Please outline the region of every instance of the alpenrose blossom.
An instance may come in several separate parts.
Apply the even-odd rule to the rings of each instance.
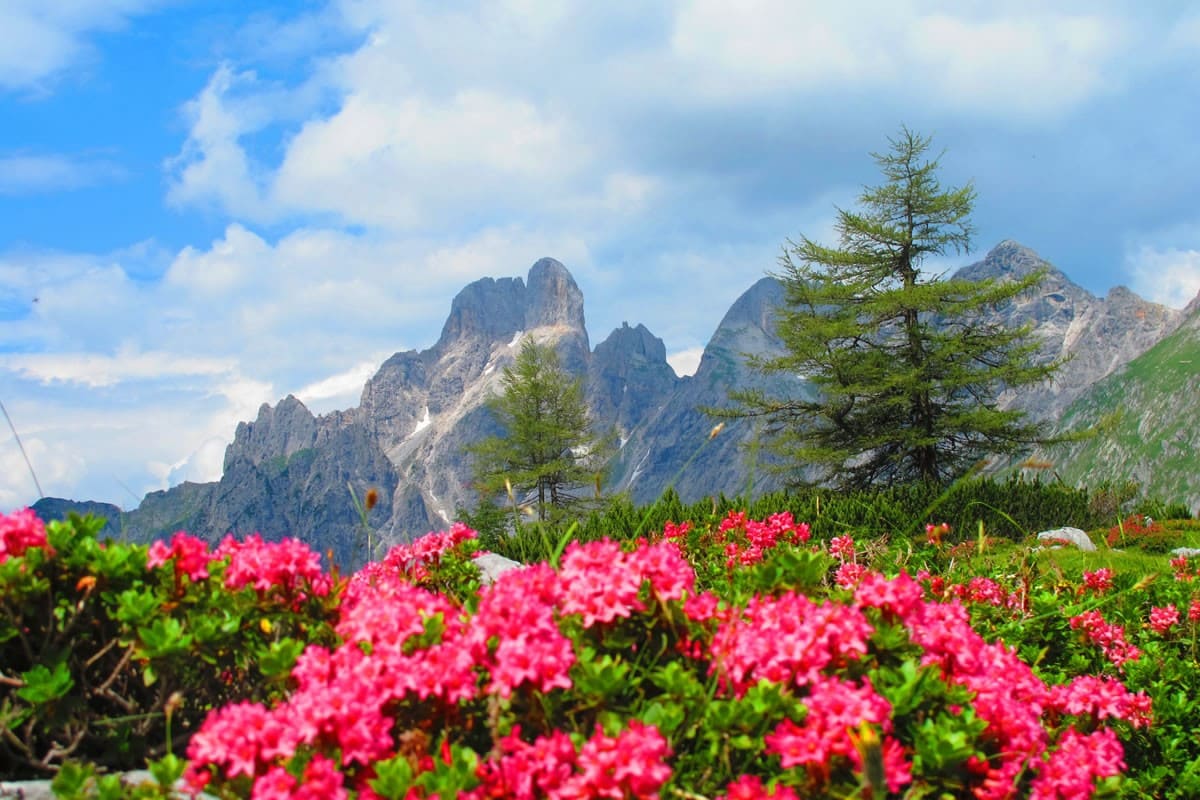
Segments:
[[[0,563],[23,555],[30,547],[47,547],[46,531],[43,522],[31,508],[24,508],[6,515],[0,513]]]
[[[1119,625],[1107,623],[1099,610],[1091,609],[1071,618],[1069,622],[1071,628],[1081,630],[1086,640],[1099,646],[1107,658],[1120,670],[1126,662],[1137,660],[1141,655],[1140,649],[1126,641],[1124,628]]]
[[[198,582],[209,578],[208,565],[213,558],[205,541],[179,530],[173,535],[169,546],[161,540],[157,540],[151,544],[147,557],[147,568],[154,569],[172,560],[177,582],[185,575],[191,582]]]
[[[1177,607],[1173,604],[1169,604],[1164,607],[1153,607],[1150,612],[1148,626],[1156,633],[1160,635],[1166,635],[1175,626],[1179,624],[1180,620],[1180,615]]]
[[[737,606],[696,587],[680,536],[623,549],[611,540],[569,545],[557,570],[543,563],[506,573],[467,604],[412,583],[467,535],[458,530],[404,548],[351,578],[345,590],[336,629],[342,645],[306,648],[292,672],[296,690],[275,708],[243,702],[213,712],[189,744],[187,781],[195,789],[236,778],[249,784],[252,797],[372,797],[373,765],[403,755],[418,772],[432,771],[473,740],[478,766],[463,796],[473,800],[497,797],[607,798],[658,797],[672,779],[673,742],[658,727],[634,717],[583,732],[516,726],[487,744],[488,719],[462,716],[509,701],[530,708],[569,704],[582,647],[616,630],[675,631],[677,646],[656,651],[711,677],[717,697],[737,701],[759,682],[776,684],[803,704],[803,717],[779,719],[764,737],[760,761],[783,783],[768,791],[760,775],[729,776],[725,798],[792,798],[861,772],[868,739],[890,793],[898,793],[918,779],[910,744],[897,738],[893,707],[868,675],[879,656],[872,638],[881,625],[905,633],[921,665],[933,669],[947,685],[965,689],[975,716],[984,723],[977,755],[967,760],[967,791],[978,800],[1012,799],[1022,779],[1039,798],[1090,798],[1096,780],[1117,774],[1123,767],[1121,745],[1104,723],[1119,719],[1137,727],[1149,723],[1149,701],[1115,680],[1085,675],[1061,686],[1048,686],[1002,642],[987,643],[972,627],[961,599],[929,600],[921,584],[904,573],[892,578],[865,568],[856,578],[851,599],[818,601],[796,591],[757,595]],[[440,728],[439,754],[407,752],[398,733],[441,719],[468,723],[462,731]],[[979,584],[979,603],[998,595]],[[740,519],[730,530],[761,530]],[[414,787],[406,798],[427,797]]]

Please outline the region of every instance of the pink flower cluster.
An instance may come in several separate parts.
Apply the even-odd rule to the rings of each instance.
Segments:
[[[1084,677],[1062,686],[1048,686],[1003,643],[988,643],[971,627],[967,609],[957,597],[945,603],[927,600],[922,585],[903,573],[893,579],[865,568],[856,578],[852,601],[819,603],[797,592],[752,597],[744,606],[726,606],[711,592],[695,593],[695,575],[680,549],[681,534],[627,552],[610,540],[568,545],[557,571],[544,563],[506,573],[465,606],[413,583],[424,567],[469,536],[455,531],[395,551],[354,577],[345,590],[336,631],[344,642],[333,650],[310,645],[292,670],[297,689],[273,710],[245,702],[212,713],[189,744],[189,785],[202,789],[214,774],[248,777],[255,797],[374,796],[367,787],[374,763],[399,755],[398,734],[435,715],[451,718],[457,705],[489,696],[516,703],[571,688],[576,646],[563,630],[601,634],[627,618],[663,607],[669,619],[681,610],[691,624],[678,649],[706,664],[724,694],[742,698],[759,680],[782,684],[795,691],[808,711],[800,722],[785,719],[764,737],[765,753],[810,781],[828,780],[835,770],[863,771],[864,752],[877,748],[889,792],[898,793],[913,781],[911,756],[894,734],[891,705],[863,674],[878,626],[898,626],[947,684],[966,688],[975,714],[986,724],[979,747],[988,755],[969,760],[970,795],[978,800],[1012,799],[1019,781],[1031,779],[1040,799],[1090,797],[1096,779],[1117,774],[1123,766],[1120,744],[1098,723],[1115,718],[1140,726],[1149,722],[1149,701],[1112,679]],[[634,719],[612,736],[599,727],[586,739],[555,730],[530,738],[518,728],[498,740],[475,772],[479,784],[462,795],[472,800],[502,797],[602,798],[656,797],[671,776],[671,745],[656,727]],[[796,791],[783,786],[768,791],[760,779],[744,775],[728,785],[726,800],[796,799]],[[727,530],[754,531],[758,547],[787,528],[782,519],[761,529],[738,519]],[[1086,634],[1102,636],[1098,611],[1071,621]],[[990,585],[967,586],[968,597],[1006,596]],[[431,757],[421,757],[419,770],[435,769]],[[1068,724],[1056,737],[1052,723],[1065,719]],[[450,748],[464,746],[443,739],[444,760]]]
[[[777,786],[768,791],[761,778],[751,775],[743,775],[729,785],[727,793],[719,797],[718,800],[801,800],[793,789],[787,786]]]
[[[214,553],[214,558],[230,557],[224,579],[226,587],[237,590],[249,584],[261,595],[278,588],[286,597],[301,597],[306,589],[318,597],[327,595],[331,587],[331,580],[322,571],[319,555],[299,539],[289,537],[277,542],[265,542],[257,532],[239,542],[228,536]]]
[[[1180,615],[1178,609],[1173,603],[1163,607],[1152,607],[1149,616],[1148,627],[1156,633],[1164,636],[1168,634],[1173,627],[1180,623]]]
[[[828,547],[829,554],[838,559],[840,563],[834,574],[834,581],[837,586],[846,589],[854,589],[869,571],[866,565],[857,564],[855,542],[849,534],[831,538]]]
[[[193,583],[209,578],[209,565],[224,559],[230,560],[224,572],[224,586],[235,590],[250,585],[261,595],[275,590],[290,602],[299,602],[310,592],[316,596],[325,596],[330,592],[331,580],[321,569],[319,555],[303,542],[294,538],[286,538],[279,542],[265,542],[259,534],[252,534],[241,542],[228,535],[215,550],[210,552],[203,540],[181,531],[174,534],[169,545],[158,539],[149,547],[146,567],[153,569],[173,561],[177,589],[185,575]]]
[[[1113,571],[1109,568],[1102,568],[1092,572],[1084,571],[1082,575],[1084,583],[1084,589],[1096,595],[1102,595],[1113,587]]]
[[[504,797],[516,800],[587,800],[591,798],[645,798],[653,800],[659,797],[659,789],[671,777],[671,767],[665,762],[671,753],[669,745],[657,728],[633,719],[626,728],[613,737],[607,736],[599,726],[578,751],[566,734],[557,730],[528,744],[520,738],[518,729],[500,741],[501,758],[483,764],[479,772],[481,786],[461,796],[468,800]]]
[[[1069,619],[1071,628],[1082,631],[1085,640],[1100,647],[1108,659],[1120,670],[1126,662],[1137,660],[1141,654],[1140,649],[1126,641],[1124,627],[1106,622],[1100,611],[1092,609]]]
[[[948,593],[969,603],[1005,608],[1021,608],[1021,599],[1019,595],[1008,591],[999,583],[991,578],[975,576],[966,584],[957,584],[949,587]]]
[[[1106,727],[1083,735],[1071,727],[1061,738],[1057,749],[1050,754],[1031,783],[1030,800],[1091,800],[1095,779],[1120,774],[1124,768],[1123,749],[1114,732]]]
[[[410,544],[396,545],[389,550],[382,562],[372,562],[354,575],[352,581],[369,582],[382,575],[402,574],[415,583],[423,581],[429,574],[429,568],[438,563],[444,554],[464,542],[477,537],[477,533],[461,523],[454,523],[449,531],[429,533]]]
[[[749,519],[745,512],[731,511],[718,525],[718,538],[723,541],[727,567],[752,565],[761,562],[767,552],[782,542],[798,544],[808,541],[811,535],[810,527],[806,523],[796,524],[791,512],[780,512],[760,521]]]
[[[804,767],[815,781],[826,781],[837,757],[848,759],[858,771],[862,769],[861,756],[851,733],[865,724],[880,727],[886,734],[891,732],[891,705],[876,693],[868,680],[864,679],[861,684],[848,682],[838,678],[821,677],[812,683],[806,703],[809,712],[802,726],[785,719],[774,731],[765,737],[766,753],[780,755],[781,766],[786,769],[797,766]],[[911,769],[900,743],[890,736],[885,736],[881,745],[888,791],[897,792],[912,780]]]
[[[474,615],[442,595],[414,585],[412,576],[425,574],[419,566],[446,553],[450,536],[400,549],[357,575],[346,588],[336,629],[344,643],[332,651],[312,645],[304,651],[292,673],[298,689],[275,709],[241,707],[211,715],[191,741],[189,784],[201,789],[215,768],[226,775],[249,774],[258,783],[279,780],[278,768],[295,753],[303,749],[340,753],[341,767],[366,769],[374,762],[395,756],[395,712],[410,698],[449,706],[491,693],[506,698],[524,690],[545,693],[572,687],[570,671],[577,659],[572,644],[558,626],[562,617],[575,616],[587,627],[609,624],[644,609],[648,600],[679,601],[693,588],[694,574],[674,542],[643,543],[630,554],[610,540],[568,546],[558,572],[543,564],[507,572],[481,591]],[[573,776],[563,782],[562,797],[623,797],[626,786],[638,796],[652,796],[647,787],[665,782],[670,769],[656,763],[666,756],[665,743],[655,728],[633,724],[615,739],[598,734],[568,761]],[[505,761],[484,764],[481,775],[503,774]],[[556,752],[560,744],[550,741],[530,746]],[[530,753],[510,742],[509,756]],[[603,794],[579,794],[585,786]]]
[[[917,599],[918,584],[902,574],[893,581],[899,585],[895,607],[914,642],[924,648],[923,663],[939,666],[945,681],[966,687],[974,696],[972,704],[977,715],[988,724],[982,736],[993,743],[995,755],[986,762],[975,760],[971,765],[980,778],[972,793],[979,800],[1002,800],[1012,797],[1016,778],[1027,769],[1040,775],[1046,763],[1060,765],[1072,763],[1057,755],[1063,742],[1052,742],[1044,724],[1046,713],[1066,711],[1065,704],[1073,701],[1072,710],[1096,719],[1102,718],[1100,708],[1134,724],[1144,724],[1149,704],[1144,695],[1130,695],[1118,681],[1105,684],[1108,694],[1102,707],[1081,707],[1077,698],[1096,687],[1086,682],[1063,689],[1048,686],[1002,642],[988,643],[971,628],[966,609],[957,603],[930,603]],[[1120,768],[1108,760],[1090,768],[1085,777],[1075,776],[1090,786],[1092,778],[1118,774]]]
[[[0,515],[0,563],[21,556],[31,547],[46,547],[47,543],[45,527],[41,520],[31,508],[24,508],[7,515]]]
[[[1049,706],[1061,713],[1100,720],[1109,719],[1119,719],[1128,721],[1135,727],[1142,727],[1151,723],[1149,698],[1144,693],[1130,694],[1120,682],[1110,678],[1090,675],[1080,675],[1069,684],[1051,687]]]
[[[842,666],[867,654],[867,639],[874,629],[859,609],[853,606],[834,603],[817,604],[804,595],[796,592],[788,592],[778,597],[753,597],[739,615],[719,623],[710,647],[711,669],[735,696],[742,696],[749,687],[761,680],[804,687],[813,684],[826,668]]]
[[[214,558],[209,552],[207,543],[180,530],[173,535],[169,546],[159,539],[153,542],[148,550],[147,568],[154,569],[173,560],[177,584],[184,575],[194,583],[209,578],[208,564]]]

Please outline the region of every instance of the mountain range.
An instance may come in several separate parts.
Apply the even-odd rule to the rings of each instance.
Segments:
[[[585,326],[584,297],[567,268],[544,257],[523,278],[484,278],[468,285],[455,297],[437,343],[425,350],[394,353],[366,383],[358,407],[315,416],[292,395],[260,409],[255,420],[238,424],[219,482],[185,484],[147,495],[136,510],[89,507],[108,516],[123,537],[143,542],[182,529],[214,541],[227,532],[299,537],[347,565],[363,528],[351,497],[374,487],[381,499],[367,521],[382,544],[408,540],[448,525],[459,509],[475,505],[465,445],[500,431],[485,405],[526,336],[555,346],[565,367],[582,378],[591,415],[599,429],[615,429],[621,446],[612,464],[606,490],[627,493],[636,503],[650,502],[671,486],[686,502],[718,494],[758,493],[780,487],[780,477],[764,469],[752,422],[733,420],[714,437],[714,420],[700,409],[727,405],[729,389],[759,386],[774,394],[812,392],[803,377],[765,376],[747,366],[747,354],[768,358],[786,352],[775,331],[775,311],[784,301],[784,287],[772,276],[757,280],[728,310],[707,345],[694,375],[679,377],[667,362],[664,343],[643,325],[623,324],[592,349]],[[1001,396],[1000,405],[1021,409],[1062,429],[1119,418],[1119,436],[1101,435],[1058,451],[1038,453],[1067,481],[1138,479],[1145,490],[1170,492],[1166,499],[1200,507],[1200,476],[1196,468],[1200,298],[1182,312],[1149,302],[1120,286],[1099,299],[1027,248],[1006,240],[957,275],[1010,281],[1040,268],[1047,274],[1038,289],[991,312],[1003,325],[1030,325],[1041,342],[1040,360],[1066,360],[1051,383]],[[34,507],[48,518],[77,506],[48,498]],[[1161,481],[1163,459],[1170,461],[1171,480]]]

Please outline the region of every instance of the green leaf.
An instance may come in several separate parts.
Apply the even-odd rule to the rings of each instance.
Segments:
[[[154,658],[162,657],[187,650],[193,640],[193,635],[183,632],[183,623],[179,620],[172,617],[158,617],[151,624],[138,628],[138,635],[141,641],[141,650],[145,657]]]
[[[72,761],[68,761],[62,765],[58,773],[51,782],[50,788],[55,797],[70,800],[83,797],[85,790],[95,775],[95,766],[88,764],[82,764]]]
[[[413,786],[414,774],[413,768],[407,759],[400,754],[390,759],[376,762],[373,766],[377,777],[368,781],[370,787],[375,793],[388,800],[402,800]]]
[[[169,789],[182,777],[187,762],[173,754],[168,754],[161,759],[149,763],[148,768],[151,774],[161,787]]]
[[[65,696],[75,683],[64,660],[60,660],[50,669],[41,663],[20,675],[25,685],[17,690],[17,696],[31,703],[45,703]]]
[[[272,678],[288,675],[306,646],[303,641],[286,638],[279,641],[271,643],[266,651],[261,654],[259,660],[259,668],[265,677]]]

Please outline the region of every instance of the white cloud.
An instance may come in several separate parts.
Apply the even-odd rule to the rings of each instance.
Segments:
[[[173,486],[186,481],[200,483],[219,480],[223,472],[224,458],[225,452],[230,442],[227,438],[214,437],[207,440],[185,459],[173,464],[163,477],[163,487]]]
[[[261,180],[240,142],[242,137],[258,130],[270,120],[252,103],[239,103],[230,96],[237,88],[253,87],[256,81],[254,73],[237,73],[227,65],[222,65],[214,73],[200,94],[184,106],[184,113],[191,125],[188,137],[179,155],[168,162],[167,167],[173,175],[167,196],[168,201],[177,206],[214,204],[232,215],[254,220],[261,219],[268,213],[262,200]]]
[[[695,347],[671,353],[667,358],[668,363],[679,376],[689,376],[694,374],[698,367],[704,351],[704,347]]]
[[[939,2],[849,3],[797,2],[793,0],[758,0],[735,5],[714,0],[694,0],[680,3],[671,40],[672,59],[686,68],[679,79],[682,88],[722,102],[785,92],[886,92],[910,96],[916,93],[948,109],[1000,116],[1057,114],[1108,89],[1112,61],[1125,43],[1120,33],[1128,22],[1116,16],[1073,15],[1033,10],[1022,4],[996,4],[979,14],[972,5]]]
[[[40,0],[6,0],[3,7],[3,23],[0,27],[0,89],[32,89],[90,54],[86,36],[93,32],[117,29],[124,25],[129,18],[149,11],[161,4],[161,0],[73,0],[69,2]]]
[[[946,104],[1005,116],[1014,112],[1032,115],[1056,114],[1110,88],[1110,60],[1121,44],[1120,21],[1093,16],[1074,16],[1047,14],[1027,18],[965,19],[943,14],[934,14],[920,19],[910,30],[908,42],[911,60],[926,69]]]
[[[120,176],[122,172],[118,167],[106,161],[82,159],[59,154],[41,155],[20,154],[0,157],[0,195],[20,195],[84,187]]]
[[[1132,278],[1132,289],[1144,298],[1175,308],[1182,308],[1200,294],[1200,250],[1142,246],[1127,257],[1128,271]]]
[[[0,432],[0,474],[6,475],[6,480],[0,484],[0,512],[31,504],[37,497],[37,485],[54,497],[55,489],[74,485],[87,474],[88,464],[80,453],[50,447],[42,438],[22,435],[21,442],[29,459],[28,465],[6,424]],[[32,475],[37,475],[36,485]]]
[[[158,379],[192,375],[220,375],[229,373],[233,363],[226,359],[204,358],[189,358],[166,352],[123,352],[112,356],[94,353],[66,353],[0,354],[0,369],[6,369],[26,378],[45,384],[60,383],[73,383],[93,388],[108,387],[133,380]]]
[[[343,409],[357,405],[366,381],[372,377],[388,354],[384,354],[382,358],[377,358],[361,362],[347,370],[309,384],[294,392],[295,396],[314,413],[321,413],[326,410]]]
[[[307,123],[291,142],[274,186],[274,199],[282,206],[302,211],[331,212],[348,222],[399,228],[437,223],[440,215],[506,205],[529,199],[540,188],[548,192],[581,166],[583,154],[570,141],[565,124],[519,98],[481,90],[464,90],[443,100],[412,96],[399,101],[358,92],[349,96],[335,115]]]

